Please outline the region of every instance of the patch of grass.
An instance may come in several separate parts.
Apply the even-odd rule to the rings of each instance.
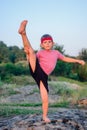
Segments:
[[[49,83],[55,92],[55,94],[61,95],[59,96],[67,95],[68,98],[70,95],[71,97],[72,93],[76,90],[72,89],[73,88],[69,86],[72,85],[65,82],[61,82],[57,81],[59,82],[56,81],[55,82],[51,82]]]
[[[4,84],[0,79],[0,87]]]
[[[14,83],[18,85],[23,85],[21,86],[26,85],[32,84],[30,85],[34,84],[35,84],[35,83],[34,79],[30,76],[26,76],[22,75],[23,76],[12,76],[10,79],[9,83],[15,84]]]
[[[59,81],[56,81],[52,82],[53,81],[49,82],[49,83],[53,89],[53,90],[55,93],[56,94],[60,96],[61,98],[59,100],[60,103],[67,101],[71,104],[74,104],[72,105],[76,104],[79,99],[87,97],[87,85],[86,87],[84,86],[80,86],[74,83],[74,84],[67,82],[63,81],[65,82],[61,81],[63,82]]]
[[[33,91],[32,90],[29,94],[31,95],[35,93],[39,93],[39,89],[38,88],[34,88]]]
[[[9,97],[11,95],[17,94],[20,93],[12,89],[9,89],[8,92]]]
[[[60,76],[50,76],[50,81],[62,81],[72,83],[77,84],[81,86],[87,86],[87,82],[81,82],[77,80],[75,80],[68,78]]]
[[[28,107],[36,107],[41,106],[41,103],[19,103],[21,104],[13,103],[2,103],[4,104],[0,104],[0,106],[15,106],[19,107],[17,106]]]
[[[49,107],[64,107],[62,108],[66,107],[65,108],[68,107],[69,107],[69,102],[67,101],[61,101],[63,102],[59,102],[54,104],[50,104]]]
[[[87,97],[87,87],[83,87],[85,88],[81,88],[79,91],[78,89],[79,93],[78,99],[80,99],[86,97]]]
[[[27,114],[35,114],[35,113],[39,114],[43,111],[41,110],[37,111],[39,110],[35,110],[33,109],[29,110],[28,107],[37,107],[41,106],[41,103],[34,104],[28,103],[23,103],[19,104],[13,103],[15,104],[11,103],[3,103],[5,104],[0,104],[0,116],[10,116],[14,115]]]
[[[36,110],[31,108],[31,110],[27,108],[30,107],[35,107],[33,108],[37,107],[37,109],[40,105],[40,108],[42,104],[40,103],[30,104],[32,103],[26,103],[16,104],[10,103],[8,104],[0,104],[0,117],[3,116],[3,117],[10,116],[18,115],[25,114],[41,114],[42,112],[42,110],[37,110],[39,109]],[[66,102],[63,102],[52,104],[49,105],[49,109],[51,107],[68,107],[69,103],[65,101]]]
[[[54,104],[49,104],[49,107],[69,107],[70,103],[75,104],[77,101],[78,100],[82,98],[87,97],[87,82],[81,82],[66,78],[62,77],[51,77],[53,78],[49,81],[49,85],[52,87],[54,94],[61,96],[60,97],[60,99]],[[42,111],[34,110],[33,107],[37,107],[37,110],[39,106],[40,108],[42,104],[40,103],[35,103],[35,104],[23,102],[18,104],[14,103],[0,104],[0,116],[5,116],[14,115],[23,114],[38,113]],[[16,94],[18,93],[15,88],[22,87],[25,85],[29,84],[31,85],[35,84],[35,81],[33,81],[31,76],[24,76],[20,77],[16,76],[17,77],[13,77],[12,83],[13,83],[14,80],[14,84],[5,84],[4,83],[0,81],[0,87],[3,93],[1,94],[0,92],[0,96],[4,96],[5,97],[10,96],[8,95]],[[39,92],[39,90],[38,89],[34,89],[30,94],[34,94],[35,92]],[[78,88],[73,88],[72,84],[76,85],[77,87]],[[29,111],[28,107],[32,107],[31,111],[30,109]],[[16,84],[15,82],[16,80]]]
[[[22,108],[24,109],[20,108],[22,109],[18,108],[12,108],[8,106],[6,108],[5,106],[3,107],[0,106],[0,116],[10,116],[14,115],[27,114],[33,114],[37,113],[38,114],[42,112],[39,110],[40,111],[36,110],[30,110],[26,109]]]
[[[18,86],[15,84],[2,84],[2,90],[0,94],[0,96],[2,96],[6,97],[14,94],[18,94],[19,92],[14,89],[15,88]]]

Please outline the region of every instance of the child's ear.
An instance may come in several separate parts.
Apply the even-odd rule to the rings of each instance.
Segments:
[[[53,44],[54,45],[55,45],[54,41]]]
[[[41,43],[40,42],[40,47],[43,48],[43,44]]]

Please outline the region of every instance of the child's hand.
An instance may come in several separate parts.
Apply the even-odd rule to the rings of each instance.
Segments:
[[[81,60],[78,60],[78,63],[82,65],[85,65],[85,61]]]

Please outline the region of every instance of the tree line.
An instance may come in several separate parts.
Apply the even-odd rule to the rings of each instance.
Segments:
[[[0,41],[0,63],[4,62],[5,63],[10,62],[14,63],[18,61],[23,60],[26,58],[25,54],[22,47],[22,49],[21,49],[17,46],[9,46],[9,47],[2,41]]]
[[[5,79],[9,77],[9,78],[13,75],[17,76],[22,75],[28,75],[30,74],[28,65],[26,65],[26,56],[22,47],[21,49],[17,46],[9,46],[9,47],[2,41],[0,41],[0,79],[3,80],[7,80]],[[82,67],[82,66],[77,64],[71,63],[66,63],[62,61],[58,61],[56,67],[52,73],[52,75],[57,76],[62,76],[70,78],[77,80],[83,81],[87,81],[87,49],[85,48],[86,49],[82,49],[79,53],[77,57],[73,57],[75,58],[78,58],[83,60],[86,61],[86,65]],[[65,53],[64,46],[62,45],[55,44],[54,49],[59,50],[63,55],[67,55]],[[70,55],[69,57],[71,57]],[[36,51],[37,53],[37,50]]]

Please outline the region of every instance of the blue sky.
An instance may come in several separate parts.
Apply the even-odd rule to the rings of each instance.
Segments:
[[[40,39],[40,37],[44,34],[48,33],[48,34],[52,35],[53,38],[55,43],[57,43],[60,45],[64,45],[65,53],[70,55],[73,56],[77,56],[79,52],[80,52],[82,48],[87,48],[87,0],[0,0],[0,41],[2,41],[8,45],[6,46],[11,46],[16,45],[20,47],[23,47],[22,41],[20,36],[18,33],[18,29],[22,20],[27,19],[28,21],[27,30],[27,34],[30,41],[34,49],[39,49]]]

